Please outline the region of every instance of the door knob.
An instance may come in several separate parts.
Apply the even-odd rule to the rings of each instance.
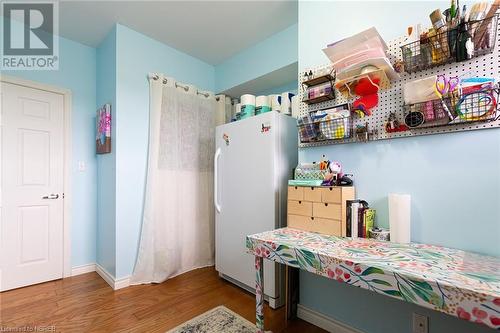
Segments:
[[[57,194],[48,194],[50,195],[46,195],[41,198],[43,199],[58,199],[59,197],[59,195]]]

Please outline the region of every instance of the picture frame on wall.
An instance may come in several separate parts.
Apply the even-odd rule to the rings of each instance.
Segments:
[[[111,104],[107,103],[97,110],[96,117],[96,154],[104,154],[111,153]]]

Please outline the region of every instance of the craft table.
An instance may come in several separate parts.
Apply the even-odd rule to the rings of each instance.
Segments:
[[[465,320],[479,323],[500,330],[500,258],[488,256],[437,246],[413,243],[403,244],[365,239],[352,239],[325,235],[288,228],[275,230],[247,236],[246,245],[248,252],[255,255],[256,283],[256,322],[257,332],[264,332],[263,300],[263,259],[270,260],[378,293],[452,315]]]

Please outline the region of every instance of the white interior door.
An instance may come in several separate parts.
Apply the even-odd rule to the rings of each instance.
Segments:
[[[60,278],[63,274],[63,202],[64,134],[63,95],[2,82],[1,87],[1,151],[2,155],[1,172],[0,221],[1,229],[0,260],[1,258],[0,291],[7,290]]]

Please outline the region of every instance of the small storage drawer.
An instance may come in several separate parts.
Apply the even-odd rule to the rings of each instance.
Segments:
[[[311,202],[303,201],[299,201],[289,200],[288,203],[288,213],[290,214],[306,216],[311,216],[312,214],[312,204]]]
[[[327,188],[321,188],[320,190],[322,193],[321,197],[322,201],[322,202],[329,203],[335,203],[340,204],[342,201],[342,188],[338,187],[329,187]]]
[[[288,217],[288,221],[287,226],[293,228],[299,229],[301,230],[312,231],[310,228],[311,223],[314,219],[314,218],[306,216],[302,216],[289,214]]]
[[[313,217],[332,219],[341,220],[342,218],[342,208],[340,204],[326,203],[313,203],[312,214]]]
[[[288,189],[288,200],[304,200],[304,187],[293,186],[289,186]]]
[[[325,234],[337,236],[342,236],[341,225],[341,221],[337,220],[326,219],[320,218],[314,218],[311,223],[312,229],[310,229],[311,231],[320,233]]]
[[[288,215],[288,227],[309,231],[325,234],[337,236],[341,236],[341,221],[329,219],[318,218],[310,217],[295,215]]]
[[[304,200],[314,202],[321,202],[321,188],[317,187],[304,187]]]

